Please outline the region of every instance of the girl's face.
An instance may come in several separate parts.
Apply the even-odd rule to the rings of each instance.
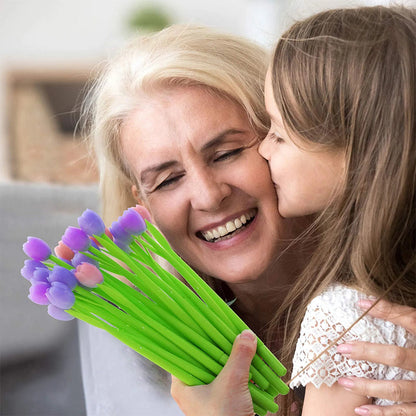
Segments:
[[[121,135],[122,151],[139,184],[140,189],[134,189],[138,200],[148,208],[154,221],[174,248],[187,262],[200,271],[231,283],[247,282],[255,279],[273,263],[279,248],[279,233],[285,221],[278,215],[276,197],[266,162],[257,152],[257,138],[243,110],[231,101],[219,97],[199,87],[178,87],[159,93],[155,93],[139,108],[132,112],[125,122]]]
[[[344,175],[344,152],[338,151],[318,150],[316,144],[312,150],[311,145],[306,149],[307,144],[299,138],[295,138],[297,143],[302,143],[302,149],[293,140],[284,127],[283,120],[275,102],[272,87],[270,69],[266,75],[265,90],[265,99],[266,107],[271,119],[270,131],[259,147],[260,154],[268,161],[272,179],[278,199],[278,208],[281,215],[288,218],[309,215],[322,211],[331,201],[342,183]]]

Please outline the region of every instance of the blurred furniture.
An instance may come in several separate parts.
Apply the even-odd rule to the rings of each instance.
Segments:
[[[37,182],[46,182],[66,184],[95,183],[98,178],[97,171],[93,162],[88,156],[88,149],[86,143],[82,140],[79,125],[82,103],[85,97],[87,83],[91,76],[91,70],[86,67],[72,67],[65,69],[52,68],[26,69],[20,69],[10,70],[7,77],[8,107],[7,117],[8,123],[9,146],[11,159],[11,178],[19,180]]]
[[[0,350],[2,377],[1,414],[10,415],[81,416],[85,414],[80,370],[76,321],[60,322],[49,317],[46,307],[34,304],[27,299],[30,284],[20,274],[20,270],[26,257],[22,250],[22,245],[28,236],[36,236],[42,238],[52,247],[59,241],[66,227],[70,225],[77,225],[77,218],[85,208],[97,209],[98,199],[96,186],[73,186],[11,182],[0,184]]]

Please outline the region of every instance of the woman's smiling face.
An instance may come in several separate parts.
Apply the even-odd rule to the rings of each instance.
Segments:
[[[268,268],[276,257],[279,246],[279,231],[282,219],[278,216],[276,196],[266,162],[257,152],[258,137],[250,124],[244,111],[234,103],[200,87],[177,87],[158,93],[154,93],[136,110],[132,112],[123,125],[121,139],[123,154],[139,185],[138,198],[149,210],[155,222],[175,250],[190,264],[199,271],[231,283],[246,282],[255,279]]]

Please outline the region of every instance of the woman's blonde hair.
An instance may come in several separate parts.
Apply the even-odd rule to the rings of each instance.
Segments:
[[[319,243],[310,263],[294,287],[282,308],[287,311],[297,305],[296,312],[290,315],[290,330],[285,346],[286,357],[293,353],[303,315],[310,300],[334,281],[358,288],[377,297],[384,296],[391,301],[416,307],[416,11],[400,7],[379,7],[333,10],[320,13],[293,25],[278,42],[272,61],[272,82],[275,101],[288,131],[305,140],[332,149],[341,149],[345,152],[346,168],[345,187],[339,198],[314,223],[314,233],[318,232]]]
[[[176,86],[202,86],[237,103],[245,110],[250,121],[261,138],[267,131],[268,119],[264,109],[263,94],[263,85],[269,57],[261,47],[245,39],[228,34],[221,33],[206,27],[183,25],[175,25],[155,34],[135,37],[113,60],[107,62],[89,94],[84,109],[85,127],[94,149],[100,172],[101,195],[104,219],[107,223],[114,220],[124,209],[135,204],[131,191],[131,185],[136,181],[124,160],[120,147],[120,133],[123,122],[130,113],[140,105],[145,105],[142,98],[148,96],[155,90],[170,88]]]

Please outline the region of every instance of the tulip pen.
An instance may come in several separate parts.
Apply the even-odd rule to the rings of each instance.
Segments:
[[[142,207],[130,208],[107,229],[102,220],[94,211],[86,210],[78,219],[78,227],[68,227],[55,248],[55,256],[44,240],[29,236],[22,249],[29,257],[21,271],[22,276],[30,281],[29,298],[37,304],[47,305],[49,314],[56,319],[65,321],[76,318],[105,330],[136,351],[189,385],[207,384],[214,380],[226,363],[236,336],[248,327],[220,297],[176,254],[156,227],[140,215],[143,211]],[[277,394],[287,394],[288,388],[280,378],[287,371],[258,338],[258,348],[250,369],[249,387],[255,412],[260,415],[277,411],[278,407],[274,400]],[[167,270],[156,260],[157,256],[166,259],[183,280],[179,279]]]

